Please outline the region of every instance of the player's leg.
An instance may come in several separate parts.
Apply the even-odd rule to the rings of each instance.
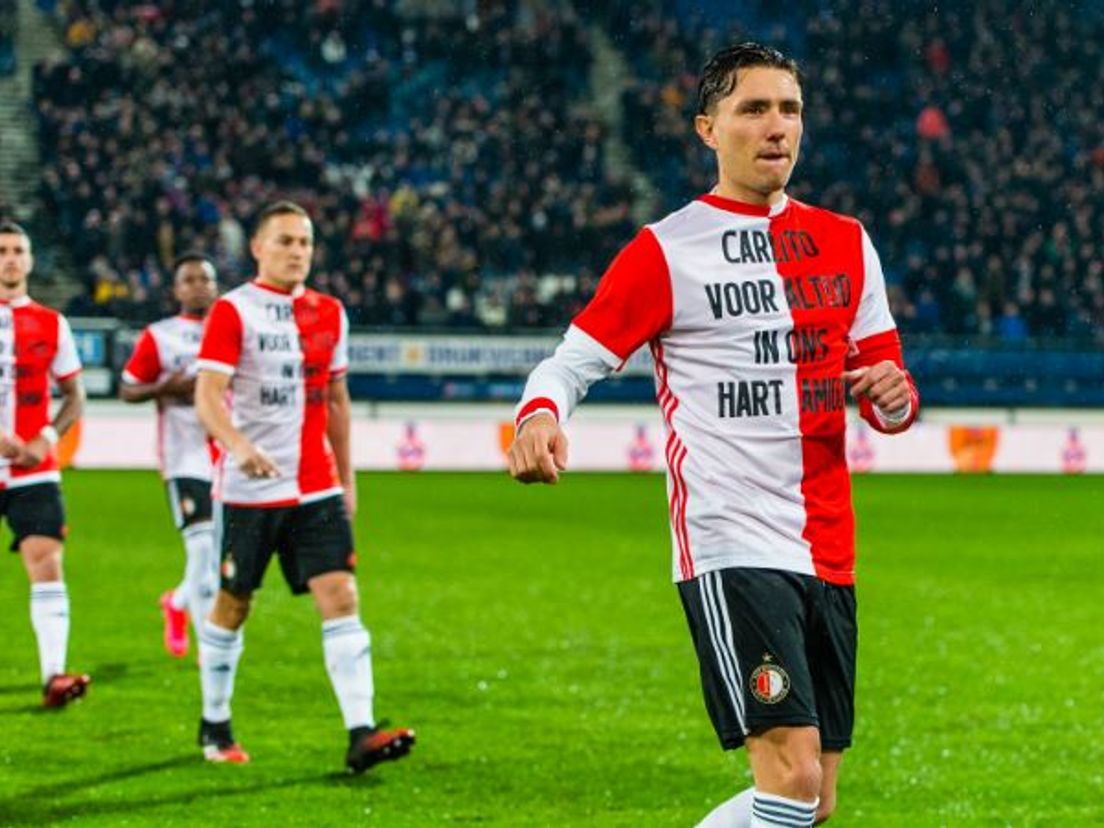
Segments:
[[[279,511],[222,506],[219,510],[219,547],[222,552],[222,582],[210,612],[198,632],[201,688],[203,705],[200,725],[199,742],[207,761],[240,763],[249,761],[249,757],[233,738],[231,728],[231,704],[237,670],[244,647],[243,626],[249,612],[252,593],[259,587],[271,552],[274,527],[281,517]]]
[[[821,779],[815,700],[804,652],[803,607],[809,578],[772,570],[732,569],[704,574],[678,586],[698,656],[707,710],[723,747],[730,750],[747,744],[755,783],[753,790],[741,792],[711,813],[702,824],[708,828],[781,825],[812,826]]]
[[[827,820],[837,806],[836,784],[843,751],[851,745],[854,717],[854,700],[857,647],[857,613],[854,589],[850,586],[841,586],[818,582],[814,601],[810,603],[809,662],[816,694],[822,746],[822,781],[817,819],[818,823]]]
[[[209,481],[179,477],[168,482],[170,501],[173,505],[173,513],[185,547],[186,557],[184,577],[171,602],[173,606],[178,606],[181,599],[191,617],[198,637],[204,620],[209,613],[218,588],[218,556],[215,546],[215,532],[213,523]],[[166,641],[168,646],[171,631],[176,646],[169,650],[174,654],[183,655],[187,647],[186,619],[177,617],[170,620],[166,611]]]
[[[70,626],[70,604],[62,567],[63,539],[66,533],[63,505],[59,486],[55,483],[44,483],[14,489],[9,492],[8,516],[13,535],[12,549],[19,552],[30,582],[30,612],[39,652],[40,672],[44,689],[43,704],[49,707],[59,707],[84,695],[91,678],[84,674],[69,674],[65,673]]]
[[[370,636],[360,617],[357,588],[353,568],[353,537],[342,499],[337,497],[298,507],[297,519],[281,542],[281,562],[286,577],[294,592],[310,591],[322,620],[323,652],[327,670],[350,737],[346,763],[350,771],[358,773],[381,761],[396,759],[408,753],[415,740],[414,731],[404,728],[380,729],[373,708],[374,686]]]
[[[187,598],[186,581],[182,580],[176,587],[161,594],[159,602],[163,619],[163,642],[166,650],[175,657],[183,657],[187,652],[188,647],[187,630]],[[181,499],[176,480],[169,480],[166,484],[166,491],[175,527],[180,531],[183,526],[183,517],[181,511]]]
[[[816,727],[776,727],[754,736],[745,737],[755,784],[720,805],[698,824],[698,828],[754,828],[778,825],[814,825],[814,819],[822,821],[818,794],[825,786],[822,763],[818,762],[819,740]]]
[[[162,593],[159,602],[163,619],[163,641],[167,652],[176,657],[183,657],[188,651],[188,637],[187,633],[188,611],[187,567],[184,577],[176,587]],[[166,492],[174,524],[177,530],[181,531],[185,524],[182,506],[183,496],[177,479],[171,479],[166,482]]]

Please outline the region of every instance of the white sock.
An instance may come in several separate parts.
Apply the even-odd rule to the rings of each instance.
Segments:
[[[183,592],[196,634],[198,639],[203,622],[208,615],[219,586],[218,562],[215,557],[213,523],[205,521],[186,528],[181,532],[186,552],[185,579],[177,593]]]
[[[374,689],[369,634],[357,614],[323,621],[322,626],[323,648],[327,670],[341,709],[346,728],[374,726],[373,701]]]
[[[787,828],[809,828],[813,826],[819,800],[808,802],[791,799],[777,795],[755,792],[752,803],[751,828],[773,828],[780,826]]]
[[[31,583],[30,606],[31,621],[37,640],[43,686],[53,676],[64,672],[66,660],[70,623],[70,607],[68,594],[64,581],[56,581]]]
[[[752,803],[754,795],[754,788],[748,788],[730,799],[722,803],[711,812],[698,824],[697,828],[750,828]]]
[[[243,634],[241,630],[231,631],[205,620],[198,635],[199,647],[201,687],[203,702],[203,718],[210,722],[224,722],[231,718],[230,702],[233,694],[235,674],[243,649]]]

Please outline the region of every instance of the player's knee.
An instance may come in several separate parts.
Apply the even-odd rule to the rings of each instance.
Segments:
[[[323,615],[328,618],[338,618],[357,614],[359,610],[356,592],[352,589],[336,589],[326,597]]]
[[[328,573],[311,580],[310,587],[316,599],[317,606],[323,618],[336,618],[357,614],[359,610],[358,597],[355,579],[349,573]]]
[[[805,727],[800,728],[778,727],[766,731],[747,742],[757,786],[795,799],[811,802],[819,797],[824,778],[820,757],[819,735],[815,728]]]
[[[817,799],[821,791],[822,769],[818,759],[815,755],[806,756],[802,755],[793,759],[787,766],[783,773],[784,777],[784,784],[791,797],[805,801],[811,801]]]
[[[61,580],[62,574],[62,545],[55,539],[36,536],[32,536],[24,539],[20,544],[20,551],[23,558],[29,579],[33,582],[47,582]]]
[[[231,630],[236,630],[242,625],[248,616],[251,605],[250,596],[243,596],[235,595],[225,590],[220,590],[212,607],[209,619],[217,626]]]

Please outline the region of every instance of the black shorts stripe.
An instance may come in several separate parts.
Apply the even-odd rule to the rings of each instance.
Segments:
[[[703,609],[718,671],[723,678],[731,708],[731,712],[742,732],[747,733],[746,721],[744,710],[742,682],[732,643],[731,625],[727,623],[727,616],[723,627],[719,616],[723,609],[718,603],[714,573],[708,573],[699,579],[700,591]]]

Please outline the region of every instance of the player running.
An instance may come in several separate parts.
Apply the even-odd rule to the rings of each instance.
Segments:
[[[862,416],[879,432],[903,432],[918,414],[919,396],[903,366],[899,339],[888,308],[881,266],[871,241],[858,221],[789,199],[784,191],[797,159],[802,133],[802,93],[797,65],[773,49],[747,44],[722,50],[707,63],[699,84],[698,136],[717,155],[718,187],[639,233],[613,262],[589,305],[576,317],[554,355],[533,370],[518,408],[516,439],[509,453],[510,472],[522,482],[554,482],[567,463],[567,442],[561,426],[593,383],[616,371],[641,345],[649,344],[655,363],[657,396],[667,427],[666,457],[674,574],[697,652],[706,706],[723,748],[747,747],[755,786],[721,805],[700,824],[709,828],[753,826],[808,826],[827,819],[835,806],[838,768],[852,737],[855,669],[854,522],[845,452],[845,389],[858,399]]]
[[[262,211],[250,245],[259,270],[256,279],[226,294],[213,305],[200,350],[195,407],[202,423],[224,449],[215,474],[214,494],[220,522],[222,586],[199,638],[203,708],[199,740],[208,761],[243,762],[250,758],[232,738],[230,704],[236,670],[243,648],[241,628],[273,553],[277,553],[285,579],[295,595],[310,591],[321,616],[324,660],[350,736],[345,765],[352,773],[407,754],[416,740],[412,729],[379,729],[373,710],[374,693],[369,633],[360,621],[350,520],[355,511],[355,481],[350,456],[350,401],[346,381],[348,361],[347,318],[340,301],[305,288],[313,253],[313,226],[304,209],[290,202],[278,202]]]
[[[65,673],[70,623],[70,604],[62,569],[63,542],[67,534],[55,444],[81,416],[84,399],[80,362],[69,324],[61,314],[36,303],[28,296],[27,284],[33,265],[31,242],[25,230],[13,221],[0,223],[0,448],[0,514],[6,518],[13,535],[11,550],[19,552],[30,581],[30,615],[38,646],[44,706],[58,708],[84,695],[91,680],[87,674]],[[63,398],[54,418],[50,419],[50,381],[54,381]]]
[[[190,613],[197,635],[218,587],[218,558],[215,550],[210,491],[212,458],[206,432],[196,415],[193,404],[197,357],[206,314],[217,297],[217,275],[214,265],[203,256],[192,254],[182,256],[173,267],[173,294],[181,313],[150,325],[143,330],[123,371],[120,396],[129,403],[156,401],[158,421],[158,459],[176,529],[181,533],[187,558],[182,583],[161,595],[160,603],[164,620],[164,644],[169,653],[180,658],[188,652],[188,617]]]

